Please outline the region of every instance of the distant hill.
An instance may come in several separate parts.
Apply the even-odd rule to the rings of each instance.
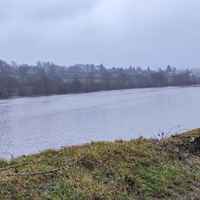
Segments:
[[[194,68],[191,70],[194,75],[200,77],[200,68]]]
[[[89,64],[85,65],[81,64],[66,67],[57,65],[49,62],[39,62],[35,65],[26,65],[28,64],[18,65],[15,63],[8,64],[7,62],[0,60],[0,98],[7,98],[15,96],[34,96],[58,94],[80,93],[107,90],[113,90],[137,88],[155,87],[174,86],[188,86],[200,83],[200,77],[190,70],[178,70],[174,67],[168,66],[162,69],[154,70],[149,67],[146,69],[131,66],[128,68],[107,68],[103,65],[97,65]]]

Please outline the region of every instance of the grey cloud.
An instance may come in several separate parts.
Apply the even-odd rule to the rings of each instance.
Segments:
[[[35,20],[33,19],[40,20],[55,20],[63,17],[67,17],[73,15],[79,15],[80,12],[90,9],[95,3],[95,1],[89,0],[80,1],[78,0],[69,1],[63,0],[44,0],[46,1],[32,0],[28,1],[24,0],[2,0],[0,3],[0,14],[9,20],[13,19],[18,20],[18,19]]]
[[[44,60],[48,60],[63,64],[86,63],[102,63],[110,65],[126,66],[130,64],[159,66],[170,64],[178,66],[190,66],[198,67],[199,63],[198,54],[200,47],[199,43],[200,37],[200,16],[199,12],[200,4],[198,0],[127,0],[52,0],[38,1],[40,0],[1,0],[0,5],[0,23],[1,28],[0,37],[0,55],[7,60],[15,60],[19,62],[27,62],[31,63],[40,59]]]
[[[36,4],[34,9],[29,11],[30,18],[32,17],[33,19],[42,20],[57,20],[62,19],[68,17],[75,17],[78,15],[82,15],[86,10],[87,12],[95,5],[95,1],[89,0],[82,1],[76,0],[71,1],[61,0],[48,0],[42,5],[38,3]]]

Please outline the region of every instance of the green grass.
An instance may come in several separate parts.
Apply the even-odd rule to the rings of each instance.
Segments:
[[[200,138],[200,130],[198,129],[178,136],[174,136],[160,141],[140,138],[140,139],[129,141],[103,142],[92,143],[87,145],[65,148],[58,151],[51,150],[35,155],[23,157],[8,162],[4,161],[0,161],[0,199],[5,200],[21,199],[52,200],[124,200],[179,199],[198,199],[200,194],[200,149],[195,147],[195,152],[193,147],[195,138]]]

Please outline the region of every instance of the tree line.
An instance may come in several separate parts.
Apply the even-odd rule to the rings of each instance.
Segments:
[[[39,62],[34,65],[26,65],[28,64],[19,65],[15,63],[8,64],[7,62],[0,60],[0,98],[7,98],[17,96],[34,96],[45,95],[60,94],[77,93],[90,92],[104,90],[129,89],[134,88],[160,87],[169,86],[188,86],[200,83],[200,78],[190,70],[178,70],[174,67],[168,66],[162,69],[154,70],[149,67],[146,70],[139,67],[119,68],[114,67],[112,68],[107,68],[102,65],[80,65],[82,64],[67,67],[63,66],[59,66],[49,62]]]

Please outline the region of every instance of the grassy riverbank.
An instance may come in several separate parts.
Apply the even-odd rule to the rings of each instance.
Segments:
[[[19,158],[10,162],[0,161],[0,199],[4,200],[7,199],[24,199],[75,200],[114,200],[173,199],[187,200],[194,199],[199,199],[200,193],[200,130],[194,130],[184,134],[159,141],[157,140],[138,139],[127,142],[123,141],[94,143],[86,145],[67,148],[57,151],[49,150],[40,154]]]

